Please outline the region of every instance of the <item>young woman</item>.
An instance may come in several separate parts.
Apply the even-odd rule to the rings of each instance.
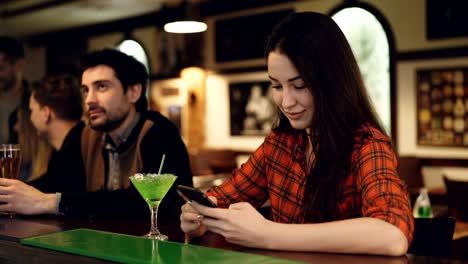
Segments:
[[[36,179],[44,174],[48,168],[48,162],[50,158],[52,150],[51,146],[39,135],[30,118],[31,111],[29,108],[29,103],[30,91],[24,91],[21,97],[20,103],[16,111],[16,120],[13,129],[17,134],[19,143],[21,150],[21,171],[20,180],[25,181],[30,181]]]
[[[275,27],[266,45],[268,72],[274,101],[278,109],[278,122],[264,142],[241,168],[235,170],[232,177],[207,193],[221,208],[209,208],[193,202],[182,207],[181,228],[191,236],[201,236],[208,230],[222,235],[230,242],[246,246],[279,250],[312,251],[393,255],[404,255],[412,238],[413,222],[406,186],[398,176],[396,157],[392,149],[391,141],[382,128],[373,110],[364,86],[358,67],[350,47],[341,31],[331,18],[318,13],[307,12],[290,15]],[[266,219],[254,209],[271,200],[271,221]]]

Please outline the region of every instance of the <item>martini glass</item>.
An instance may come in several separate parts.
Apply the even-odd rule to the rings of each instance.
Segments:
[[[130,179],[133,184],[147,203],[151,211],[151,227],[149,233],[143,236],[151,239],[160,240],[167,240],[168,236],[162,234],[158,231],[157,227],[157,223],[158,207],[162,200],[177,178],[174,174],[149,174],[138,173],[130,177]]]

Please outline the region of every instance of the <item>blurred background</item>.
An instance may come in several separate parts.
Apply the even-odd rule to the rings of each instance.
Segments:
[[[264,41],[272,27],[283,17],[293,12],[316,11],[332,16],[344,31],[357,58],[370,95],[385,127],[393,139],[401,163],[401,172],[414,192],[424,185],[443,204],[445,190],[443,175],[468,181],[468,28],[465,21],[468,16],[467,0],[444,1],[432,0],[311,0],[307,1],[241,0],[43,0],[1,0],[0,5],[0,35],[16,36],[24,43],[26,50],[26,79],[31,82],[49,74],[66,72],[78,75],[77,61],[85,52],[106,47],[115,47],[135,56],[146,65],[151,77],[148,95],[151,107],[169,117],[178,127],[192,155],[192,165],[195,175],[204,175],[208,184],[224,176],[241,163],[262,142],[265,132],[256,113],[247,109],[253,88],[267,81],[266,66],[263,56]],[[165,31],[164,25],[178,20],[195,20],[206,24],[206,30],[198,33],[172,33]],[[449,87],[437,98],[431,97],[431,92]],[[461,89],[461,93],[446,92],[452,89]],[[263,91],[260,97],[268,98],[267,92]],[[451,106],[462,110],[455,114]],[[441,111],[444,104],[448,110]]]

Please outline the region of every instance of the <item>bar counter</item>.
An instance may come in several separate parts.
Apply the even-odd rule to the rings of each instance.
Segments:
[[[21,244],[19,239],[39,235],[81,228],[87,228],[91,229],[138,236],[145,234],[149,228],[149,221],[137,220],[124,220],[56,217],[52,216],[43,216],[27,217],[18,215],[11,219],[6,216],[0,216],[0,263],[108,263],[110,262],[95,258],[60,252]],[[351,264],[356,263],[390,264],[405,263],[446,263],[451,264],[468,263],[468,237],[454,240],[450,256],[442,257],[423,256],[410,254],[400,257],[394,257],[359,255],[316,253],[273,251],[248,248],[228,243],[223,237],[213,233],[208,233],[204,236],[192,240],[191,244],[214,248],[273,257],[279,260],[284,259],[307,263],[322,263],[326,264],[343,263]],[[172,220],[160,219],[159,228],[161,232],[169,236],[170,241],[183,242],[184,236],[177,221],[173,217]],[[236,264],[235,260],[225,260]]]

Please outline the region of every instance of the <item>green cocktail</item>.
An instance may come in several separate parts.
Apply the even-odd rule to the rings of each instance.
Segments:
[[[170,174],[146,174],[138,173],[133,176],[129,177],[131,181],[138,191],[148,204],[150,208],[151,212],[151,228],[149,233],[144,236],[153,239],[162,240],[166,240],[169,238],[167,236],[160,233],[157,228],[157,218],[158,208],[161,201],[167,193],[177,178],[177,176]]]
[[[159,204],[175,181],[177,177],[172,174],[147,174],[144,176],[141,174],[137,174],[131,177],[130,179],[141,195],[150,206]]]

